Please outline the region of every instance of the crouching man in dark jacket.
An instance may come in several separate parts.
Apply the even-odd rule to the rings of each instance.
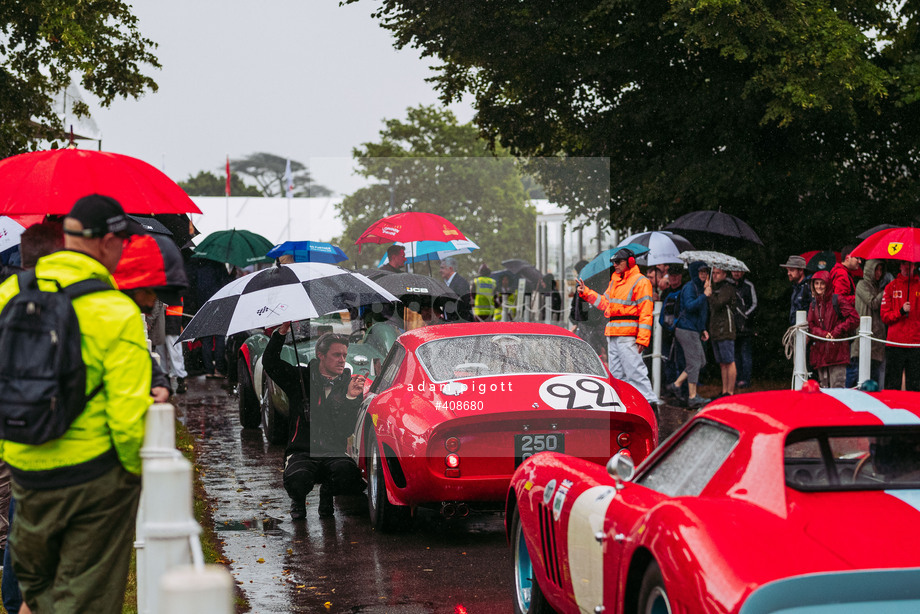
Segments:
[[[348,343],[347,337],[329,333],[320,337],[316,344],[316,356],[307,367],[295,367],[280,358],[285,336],[290,329],[289,322],[279,326],[272,335],[263,355],[263,366],[266,372],[288,397],[290,411],[283,481],[286,490],[292,500],[291,516],[294,521],[304,519],[306,515],[305,498],[317,483],[321,484],[319,514],[322,518],[334,515],[333,495],[360,494],[365,487],[357,464],[345,455],[347,437],[352,433],[363,395],[364,375],[349,376],[345,371]]]

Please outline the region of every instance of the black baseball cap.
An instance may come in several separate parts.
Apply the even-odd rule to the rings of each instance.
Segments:
[[[81,236],[87,238],[100,238],[109,232],[121,237],[147,234],[142,225],[127,216],[123,208],[118,201],[113,198],[98,194],[93,194],[79,199],[65,218],[72,218],[80,222],[83,227],[83,231],[69,230],[65,227],[64,233],[74,236]]]
[[[621,248],[610,258],[610,262],[614,263],[618,261],[623,261],[627,260],[632,257],[634,257],[634,253],[630,250],[625,248]]]

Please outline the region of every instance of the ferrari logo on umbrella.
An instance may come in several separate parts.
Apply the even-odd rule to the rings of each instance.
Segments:
[[[904,244],[901,242],[889,242],[887,251],[889,255],[894,256],[898,254],[902,249]]]

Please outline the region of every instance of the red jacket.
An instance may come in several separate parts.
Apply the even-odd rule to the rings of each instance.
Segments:
[[[888,326],[887,340],[901,343],[920,343],[920,277],[913,275],[910,280],[909,286],[911,310],[908,315],[904,315],[901,310],[902,305],[908,300],[908,279],[900,274],[886,286],[884,293],[880,311],[883,322]]]
[[[846,338],[858,325],[859,317],[851,302],[838,296],[836,309],[834,305],[833,295],[828,283],[822,296],[816,295],[809,308],[807,318],[810,334],[823,338],[829,333],[832,339]],[[816,368],[848,364],[850,360],[850,346],[848,342],[823,341],[810,338],[810,365]],[[812,291],[814,295],[813,281],[823,279],[826,283],[829,276],[827,271],[819,271],[812,277]]]
[[[829,271],[830,278],[828,282],[828,292],[836,294],[842,297],[849,297],[848,301],[852,306],[855,302],[855,293],[856,281],[854,278],[854,274],[841,263],[836,263]]]

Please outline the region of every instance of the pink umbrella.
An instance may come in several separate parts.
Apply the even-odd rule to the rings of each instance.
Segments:
[[[372,224],[355,242],[359,247],[365,243],[383,243],[421,241],[437,241],[444,242],[466,238],[455,225],[439,215],[423,212],[405,212],[386,217]]]
[[[120,202],[126,212],[146,215],[168,213],[202,213],[184,191],[166,175],[154,167],[138,159],[114,153],[72,149],[60,149],[20,154],[0,161],[0,215],[35,214],[66,214],[78,199],[97,192],[112,197]]]

